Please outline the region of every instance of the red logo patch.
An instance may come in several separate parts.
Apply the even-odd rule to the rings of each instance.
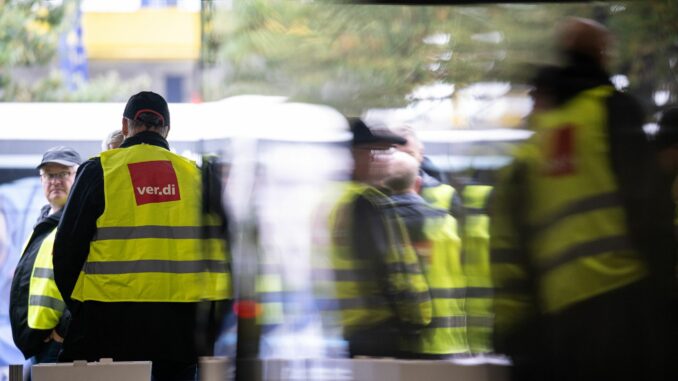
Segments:
[[[175,171],[172,165],[171,161],[148,161],[128,164],[128,166],[134,191],[137,206],[150,203],[156,203],[180,200],[180,196],[178,182]]]
[[[569,175],[575,173],[576,169],[574,156],[575,152],[575,127],[571,125],[566,125],[550,133],[547,137],[547,147],[548,151],[546,160],[545,175],[550,176],[558,176]]]

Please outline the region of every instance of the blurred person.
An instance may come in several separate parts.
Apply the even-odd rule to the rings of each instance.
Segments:
[[[102,142],[102,151],[118,148],[122,144],[124,137],[122,130],[115,130],[110,133],[107,136]]]
[[[654,155],[642,129],[644,115],[638,103],[631,97],[615,90],[605,69],[611,35],[602,25],[590,20],[573,18],[564,22],[559,31],[558,47],[565,60],[554,89],[554,108],[531,116],[530,124],[536,133],[516,153],[513,164],[503,171],[493,202],[497,212],[492,218],[492,267],[496,290],[495,346],[513,357],[515,379],[558,380],[619,379],[624,380],[653,379],[675,379],[669,345],[673,339],[669,325],[668,296],[672,281],[674,242],[671,232],[671,218],[667,210],[668,192],[663,191]]]
[[[470,351],[475,354],[489,353],[493,351],[491,339],[494,316],[493,300],[494,294],[490,268],[490,230],[489,206],[494,186],[476,181],[465,185],[461,193],[464,206],[464,216],[462,228],[462,255],[463,272],[466,278],[466,299],[465,308],[467,316],[467,333]]]
[[[662,112],[658,122],[659,128],[654,140],[661,166],[667,175],[673,180],[678,176],[678,107],[672,107]],[[673,200],[678,203],[678,184],[674,181],[672,192]]]
[[[678,107],[670,107],[661,113],[658,124],[659,130],[655,137],[655,145],[657,149],[658,159],[663,171],[666,176],[667,188],[671,189],[671,197],[675,206],[674,219],[674,236],[678,238]],[[678,264],[675,271],[678,280]],[[674,293],[674,298],[678,299],[677,293]]]
[[[453,218],[458,230],[457,235],[462,237],[464,274],[466,274],[467,288],[464,293],[467,318],[467,325],[469,348],[473,353],[485,353],[491,351],[490,336],[492,321],[492,290],[489,267],[489,224],[487,215],[484,211],[491,187],[475,183],[466,185],[462,192],[458,192],[453,186],[443,183],[428,173],[423,167],[425,162],[424,145],[417,137],[413,129],[407,125],[394,129],[395,133],[406,139],[406,144],[396,145],[397,149],[412,156],[420,163],[419,174],[421,181],[418,192],[427,202],[436,207],[446,210]],[[467,217],[467,211],[472,212]]]
[[[70,315],[53,279],[52,258],[52,249],[57,227],[63,213],[63,209],[75,178],[75,173],[81,161],[79,154],[71,148],[59,146],[51,148],[44,153],[42,160],[38,167],[44,194],[48,204],[43,207],[32,234],[26,244],[15,270],[10,292],[10,318],[14,342],[28,360],[34,363],[56,362],[70,319]]]
[[[432,163],[428,160],[424,154],[424,145],[418,138],[414,130],[409,126],[401,126],[393,129],[395,133],[405,139],[405,143],[396,145],[396,149],[409,154],[415,158],[420,164],[420,171],[419,175],[422,179],[420,194],[424,199],[435,206],[449,211],[452,216],[459,220],[463,220],[463,203],[459,194],[452,186],[441,182],[439,178],[433,176],[425,170],[424,166],[425,162],[432,172]]]
[[[193,161],[170,152],[166,138],[170,129],[170,113],[165,99],[156,93],[144,91],[130,97],[123,112],[122,129],[125,140],[118,149],[105,151],[84,163],[79,170],[54,243],[54,272],[56,283],[73,315],[59,361],[112,359],[116,361],[152,361],[152,372],[154,380],[192,380],[196,378],[198,350],[198,310],[206,303],[230,298],[230,272],[223,233],[218,217],[203,216],[200,171]]]
[[[553,108],[556,104],[556,90],[558,86],[557,81],[559,78],[560,67],[550,65],[546,65],[541,67],[537,68],[535,75],[529,80],[532,87],[529,94],[533,102],[532,115],[539,112]]]
[[[416,158],[403,152],[396,152],[390,162],[390,171],[383,184],[392,192],[390,198],[392,202],[389,206],[406,227],[410,243],[415,250],[431,293],[433,311],[431,323],[421,330],[420,334],[409,337],[409,341],[405,346],[405,350],[412,358],[439,359],[469,352],[465,311],[466,284],[461,261],[461,241],[457,231],[457,221],[443,209],[432,206],[418,194],[422,180],[420,176],[420,163]]]
[[[330,291],[327,296],[321,296],[321,309],[333,311],[337,314],[344,339],[348,342],[349,356],[381,356],[392,357],[402,355],[401,346],[406,336],[414,334],[431,322],[432,307],[428,288],[413,249],[408,245],[404,226],[393,214],[388,197],[375,186],[382,186],[386,175],[392,145],[405,143],[403,139],[384,130],[370,129],[360,118],[350,118],[349,122],[353,135],[351,150],[354,162],[351,180],[344,184],[339,200],[329,214],[330,250],[329,267]]]

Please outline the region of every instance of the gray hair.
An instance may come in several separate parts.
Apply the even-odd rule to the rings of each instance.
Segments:
[[[114,130],[103,140],[102,145],[102,151],[118,148],[123,141],[124,137],[121,130]]]

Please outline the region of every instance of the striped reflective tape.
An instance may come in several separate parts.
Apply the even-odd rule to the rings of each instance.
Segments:
[[[225,261],[213,260],[179,261],[163,260],[139,260],[135,261],[86,262],[82,270],[86,273],[90,275],[144,273],[177,273],[175,274],[208,272],[217,273],[229,272],[229,265]]]
[[[538,270],[542,273],[548,272],[565,264],[581,258],[596,256],[607,252],[632,249],[626,236],[614,236],[586,242],[570,247],[563,251],[553,254],[551,259],[546,260],[542,260],[537,265]]]
[[[35,269],[34,267],[33,277],[35,278],[39,278],[54,279],[54,274],[53,269],[36,267]]]
[[[65,302],[57,298],[41,295],[30,295],[29,300],[29,305],[34,306],[46,307],[55,310],[59,311],[63,311],[66,307]]]
[[[565,206],[558,211],[543,219],[537,224],[531,227],[531,234],[538,234],[558,223],[568,217],[601,209],[616,207],[621,207],[619,196],[614,192],[597,195],[579,200],[571,203]]]
[[[208,239],[225,238],[223,230],[220,226],[143,226],[121,227],[99,227],[96,232],[93,241],[112,240],[139,239],[148,238],[171,239]]]
[[[466,316],[450,316],[448,317],[434,317],[426,328],[460,328],[466,326]]]

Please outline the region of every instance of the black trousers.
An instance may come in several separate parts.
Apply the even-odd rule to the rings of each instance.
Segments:
[[[531,337],[524,358],[517,359],[514,380],[527,380],[580,381],[596,380],[635,381],[678,380],[674,348],[677,344],[674,311],[669,301],[659,297],[657,291],[646,281],[639,281],[585,301],[579,302],[556,314],[544,317],[535,327],[539,335]]]

